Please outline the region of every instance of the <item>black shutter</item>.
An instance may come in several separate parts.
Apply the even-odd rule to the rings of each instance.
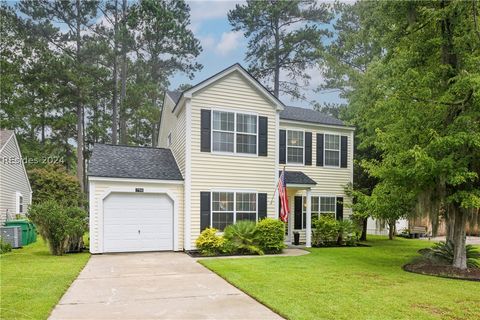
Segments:
[[[305,165],[312,165],[312,133],[310,132],[305,132]]]
[[[337,200],[336,207],[336,219],[339,220],[343,220],[343,197],[337,197],[336,200]]]
[[[324,161],[323,157],[324,153],[324,134],[317,134],[316,157],[316,165],[318,166],[322,166],[324,165]]]
[[[267,193],[258,193],[258,221],[267,217]]]
[[[211,150],[211,110],[202,109],[201,112],[201,152],[210,152]]]
[[[210,227],[210,216],[211,212],[210,208],[211,202],[210,200],[211,194],[210,192],[200,192],[200,226],[201,230],[199,231],[202,231],[207,228]]]
[[[280,130],[279,139],[279,163],[281,164],[285,164],[286,162],[286,131],[284,130]]]
[[[268,118],[266,117],[260,116],[259,119],[259,126],[258,151],[258,155],[261,156],[267,156],[268,154]]]
[[[341,136],[341,144],[340,161],[340,165],[342,168],[346,168],[347,167],[348,155],[348,137],[346,136]]]
[[[295,196],[294,199],[294,229],[302,229],[302,196]]]

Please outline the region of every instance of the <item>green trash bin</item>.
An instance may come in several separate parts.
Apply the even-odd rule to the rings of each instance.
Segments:
[[[32,231],[32,243],[36,242],[37,240],[37,230],[35,225],[31,222],[29,223],[31,223]]]
[[[21,227],[22,231],[22,245],[27,245],[33,242],[33,237],[34,239],[33,233],[33,229],[31,225],[31,222],[27,220],[10,220],[5,223],[6,226],[17,226]]]

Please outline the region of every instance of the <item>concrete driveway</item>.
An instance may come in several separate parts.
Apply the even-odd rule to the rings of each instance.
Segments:
[[[98,255],[92,256],[87,265],[52,312],[50,319],[282,319],[280,316],[228,283],[212,272],[202,266],[185,254],[169,252],[167,253],[141,253]]]

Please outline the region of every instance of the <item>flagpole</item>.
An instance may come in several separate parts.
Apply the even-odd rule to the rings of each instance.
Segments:
[[[275,187],[274,193],[271,199],[270,204],[272,204],[272,203],[275,198],[275,196],[277,192],[279,179],[280,179],[280,175],[279,175],[276,182]],[[283,172],[285,172],[285,165],[283,168]]]

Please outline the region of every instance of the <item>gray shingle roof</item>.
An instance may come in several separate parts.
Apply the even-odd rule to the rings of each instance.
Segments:
[[[317,183],[312,179],[302,172],[298,171],[285,171],[285,181],[288,187],[289,184],[305,184],[316,185]],[[279,175],[280,175],[282,171],[279,171]]]
[[[332,125],[339,126],[346,126],[342,121],[330,116],[320,112],[310,109],[302,108],[298,107],[286,106],[283,111],[280,112],[280,119],[299,121],[313,123]]]
[[[176,104],[177,104],[182,94],[182,92],[180,91],[172,91],[168,90],[167,93],[174,102]]]
[[[147,179],[170,180],[184,180],[170,149],[142,147],[123,146],[100,144],[95,144],[93,150],[88,169],[88,176],[107,177]]]

